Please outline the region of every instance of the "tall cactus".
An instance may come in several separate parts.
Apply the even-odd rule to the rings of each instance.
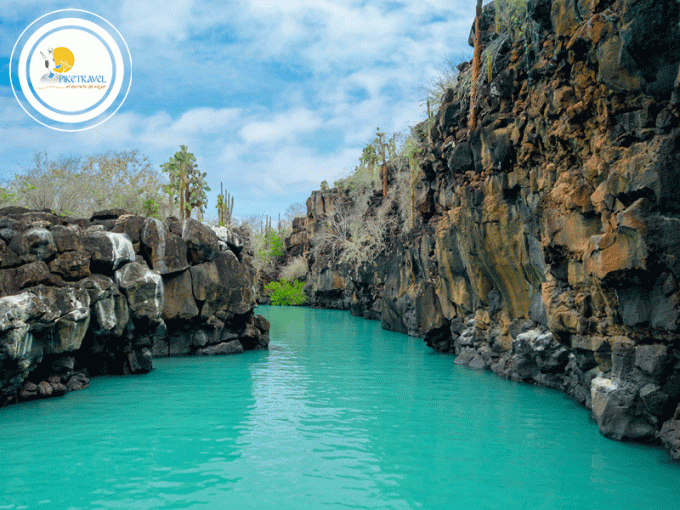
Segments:
[[[160,167],[169,174],[169,183],[166,188],[170,201],[174,201],[178,195],[180,208],[179,215],[181,220],[190,217],[193,209],[197,209],[199,219],[207,203],[207,191],[211,191],[206,182],[207,174],[198,170],[195,156],[187,150],[186,145],[181,145],[180,150],[166,163]]]
[[[223,183],[220,183],[220,193],[217,198],[217,203],[216,208],[218,212],[218,220],[219,224],[223,226],[230,225],[232,218],[234,203],[234,198],[227,192],[225,196],[223,188]]]

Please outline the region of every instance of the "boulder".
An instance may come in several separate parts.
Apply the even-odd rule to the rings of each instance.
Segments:
[[[80,287],[88,292],[90,297],[92,314],[93,319],[91,323],[91,328],[95,334],[111,333],[115,336],[121,336],[125,330],[129,320],[129,312],[127,300],[112,279],[102,275],[94,275],[81,282]]]
[[[28,253],[33,260],[47,260],[54,256],[57,250],[56,245],[51,232],[43,228],[32,228],[23,235]]]
[[[221,355],[241,353],[244,352],[244,348],[239,340],[233,340],[228,342],[223,342],[203,348],[198,349],[196,352],[197,355]]]
[[[254,323],[255,327],[261,331],[263,333],[269,333],[270,329],[270,324],[268,320],[264,317],[260,315],[255,315],[254,319]]]
[[[54,390],[53,389],[49,382],[45,381],[41,381],[37,386],[37,390],[38,396],[44,398],[52,396]]]
[[[62,225],[54,225],[50,230],[50,232],[54,241],[57,252],[60,253],[72,251],[78,251],[82,250],[81,235],[81,229],[76,225],[70,225],[66,226]]]
[[[617,440],[626,440],[649,441],[653,440],[656,434],[656,428],[648,419],[640,405],[637,387],[633,384],[614,379],[609,379],[601,377],[595,377],[591,383],[591,398],[593,415],[598,424],[601,433],[606,437]]]
[[[176,216],[170,216],[165,219],[164,224],[168,232],[179,237],[183,236],[182,235],[182,228],[183,224]]]
[[[165,320],[171,320],[176,319],[189,320],[199,315],[199,311],[194,298],[192,284],[191,272],[187,270],[181,272],[163,276],[164,298],[164,305],[162,317]]]
[[[0,359],[6,359],[20,361],[25,361],[24,365],[30,365],[37,358],[41,358],[43,353],[41,346],[34,341],[34,337],[29,331],[29,326],[25,324],[24,325],[5,330],[0,333]]]
[[[172,356],[185,356],[191,353],[193,346],[193,334],[185,329],[171,331],[166,340],[168,351],[167,355]]]
[[[186,242],[188,250],[188,257],[192,265],[213,261],[219,252],[219,247],[218,238],[215,232],[209,227],[196,220],[190,218],[183,221],[182,234],[182,239]]]
[[[109,209],[96,211],[92,214],[90,218],[90,223],[98,220],[102,221],[107,220],[114,220],[123,215],[127,214],[124,209],[116,208]]]
[[[187,259],[187,246],[185,241],[180,237],[174,234],[170,233],[162,222],[154,218],[147,218],[144,222],[141,232],[141,249],[147,262],[152,269],[160,274],[168,274],[185,270],[189,267]]]
[[[634,363],[636,368],[640,370],[655,383],[661,382],[663,376],[671,360],[668,354],[668,350],[667,346],[660,344],[652,344],[650,345],[639,345],[635,347],[635,359]]]
[[[192,266],[190,270],[194,297],[197,302],[202,302],[201,317],[205,319],[219,311],[223,311],[239,315],[247,313],[254,308],[255,302],[250,270],[244,264],[240,262],[231,251],[219,253],[213,261]]]
[[[223,226],[213,227],[214,231],[217,236],[220,248],[220,251],[231,250],[238,256],[242,252],[244,245],[243,241],[240,235],[235,232],[233,228],[228,228]],[[299,220],[303,218],[295,218]],[[290,238],[286,238],[287,241]]]
[[[679,405],[673,417],[665,422],[662,427],[659,436],[664,447],[668,450],[671,457],[676,461],[680,461],[680,407]]]
[[[11,269],[0,270],[0,292],[5,295],[10,295],[15,294],[24,289],[42,284],[52,285],[57,284],[58,278],[51,274],[47,265],[44,261],[37,261]]]
[[[68,390],[66,386],[61,381],[60,376],[52,376],[48,378],[48,382],[52,389],[52,396],[61,396],[65,394]]]
[[[19,398],[22,400],[30,400],[36,398],[38,395],[38,385],[30,381],[26,381],[23,385],[19,393]]]
[[[152,368],[153,354],[147,347],[140,350],[134,350],[128,353],[127,358],[127,362],[124,368],[124,373],[137,374],[141,374],[150,372]]]
[[[75,391],[83,389],[89,387],[89,379],[84,373],[80,372],[75,372],[69,379],[66,385],[68,391]]]
[[[19,294],[0,298],[0,331],[5,331],[13,328],[22,327],[30,322],[38,321],[47,311],[46,306],[34,292],[26,291]]]
[[[635,92],[640,91],[644,83],[639,74],[636,70],[632,71],[625,65],[627,52],[619,36],[614,35],[610,37],[598,46],[597,52],[598,68],[598,80],[613,90],[619,92]]]
[[[81,280],[90,276],[90,258],[89,253],[82,251],[68,251],[59,253],[53,260],[49,262],[49,270],[63,279],[69,281]]]
[[[135,253],[131,241],[125,234],[100,231],[86,231],[82,237],[83,248],[90,256],[92,269],[100,272],[111,273],[123,265],[127,263],[135,260]]]
[[[556,35],[561,38],[569,38],[573,35],[581,20],[577,7],[577,0],[556,0],[552,2],[551,15],[551,24]]]
[[[74,351],[80,348],[90,323],[90,297],[86,291],[69,287],[59,288],[39,286],[32,290],[48,310],[41,318],[41,321],[47,324],[43,340],[45,354],[55,354]]]
[[[112,232],[125,234],[133,244],[139,243],[141,239],[141,232],[145,222],[146,218],[130,214],[125,214],[116,218]]]
[[[130,311],[132,318],[153,320],[161,317],[164,305],[163,283],[161,277],[157,272],[150,270],[147,266],[137,262],[132,262],[115,272],[115,281],[122,292],[127,298]]]

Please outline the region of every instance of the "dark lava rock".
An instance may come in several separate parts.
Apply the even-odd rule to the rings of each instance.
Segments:
[[[163,223],[156,219],[152,218],[147,218],[144,223],[141,233],[141,249],[151,268],[161,274],[167,274],[182,271],[189,267],[187,259],[187,246],[185,241],[176,235],[168,231]]]
[[[196,354],[201,355],[222,355],[240,353],[244,352],[244,348],[239,340],[235,340],[228,342],[222,342],[218,344],[199,349],[196,352]]]
[[[219,252],[219,245],[217,236],[211,228],[193,219],[190,218],[184,221],[182,231],[182,239],[186,242],[188,250],[188,257],[192,265],[213,261]]]
[[[128,213],[123,209],[115,208],[114,209],[110,209],[98,211],[94,212],[90,218],[90,222],[94,222],[98,220],[115,220],[121,216]]]

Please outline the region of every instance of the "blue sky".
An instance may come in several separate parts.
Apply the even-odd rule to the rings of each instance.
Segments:
[[[235,217],[283,213],[292,203],[302,203],[324,178],[330,182],[349,172],[358,162],[362,147],[372,140],[377,126],[389,134],[403,131],[425,118],[422,89],[436,74],[447,59],[458,61],[472,57],[467,40],[474,13],[473,0],[348,1],[342,0],[254,0],[232,1],[184,0],[34,1],[4,1],[0,16],[0,178],[8,179],[30,165],[33,152],[45,149],[50,156],[94,154],[111,150],[139,149],[158,168],[184,144],[194,153],[211,186],[207,215],[214,216],[215,195],[221,181],[235,198]],[[35,122],[21,109],[10,88],[8,65],[13,46],[23,30],[41,15],[62,8],[85,9],[112,22],[127,42],[132,58],[132,85],[125,103],[110,120],[92,129],[73,133],[51,130]]]

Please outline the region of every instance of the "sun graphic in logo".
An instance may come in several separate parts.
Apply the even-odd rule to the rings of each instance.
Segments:
[[[63,47],[56,47],[52,52],[55,65],[53,71],[60,73],[64,73],[69,71],[73,67],[75,60],[73,53],[67,48]]]

